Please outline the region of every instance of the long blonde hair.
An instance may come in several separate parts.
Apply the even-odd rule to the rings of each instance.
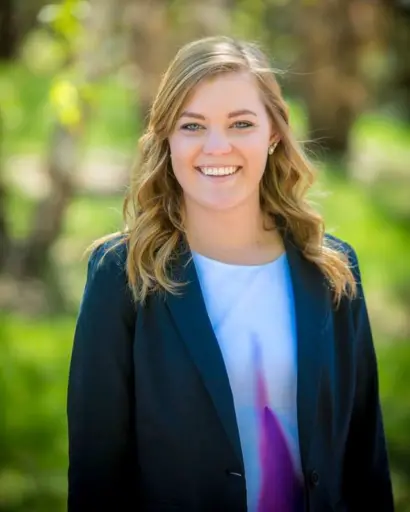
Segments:
[[[317,265],[324,275],[332,290],[335,303],[339,303],[343,295],[354,296],[356,292],[356,282],[344,255],[324,237],[324,223],[321,216],[308,201],[306,195],[315,180],[315,171],[289,129],[289,113],[278,83],[266,57],[256,44],[220,36],[204,38],[190,43],[180,49],[163,76],[151,110],[147,127],[139,141],[139,155],[123,205],[124,229],[119,233],[113,233],[97,240],[91,245],[90,250],[122,234],[114,244],[108,244],[111,250],[125,241],[128,246],[126,268],[129,286],[136,301],[143,302],[152,291],[167,291],[175,294],[183,283],[174,282],[167,269],[169,262],[176,256],[180,243],[184,236],[184,223],[182,215],[182,190],[173,173],[171,165],[168,139],[186,102],[196,85],[203,80],[221,73],[246,71],[254,76],[260,88],[267,112],[280,136],[280,141],[274,155],[267,159],[267,164],[260,186],[261,207],[268,216],[280,218],[305,258]]]

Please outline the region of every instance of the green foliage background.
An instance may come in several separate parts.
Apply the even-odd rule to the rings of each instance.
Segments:
[[[58,316],[23,315],[16,312],[1,313],[0,319],[0,512],[59,512],[65,510],[67,459],[67,440],[65,407],[69,360],[77,311],[85,280],[86,261],[82,256],[87,245],[98,236],[121,228],[122,189],[104,195],[85,192],[75,198],[69,208],[64,228],[54,250],[54,255],[72,310]],[[409,341],[410,291],[410,239],[409,235],[410,201],[410,170],[403,181],[393,178],[375,186],[367,186],[365,180],[342,180],[335,163],[327,159],[320,159],[316,202],[325,217],[328,229],[353,245],[359,256],[379,361],[381,396],[393,473],[397,511],[410,512],[410,345]],[[29,36],[18,60],[2,65],[0,72],[1,111],[5,128],[2,143],[2,158],[7,172],[8,165],[16,155],[46,155],[50,131],[56,115],[56,103],[68,111],[74,99],[61,84],[70,83],[70,75],[56,75],[56,62],[63,61],[65,46],[41,31]],[[134,98],[126,82],[118,75],[108,76],[89,87],[86,93],[94,111],[82,142],[84,154],[103,147],[129,156],[133,153],[140,128],[135,112]],[[388,167],[401,169],[403,160],[410,157],[410,125],[389,114],[376,111],[363,115],[355,125],[351,135],[354,144],[371,159],[377,159],[382,146]],[[31,194],[10,179],[7,207],[14,237],[21,238],[26,234],[35,203]],[[296,97],[289,99],[292,113],[291,120],[300,139],[304,139],[306,122],[304,108]],[[29,64],[38,47],[44,48],[40,69]],[[407,318],[407,329],[396,328],[403,318]],[[244,11],[243,20],[257,21]],[[248,31],[255,31],[253,25],[245,24]],[[254,9],[261,8],[261,3],[254,2]],[[68,24],[63,30],[77,30]]]

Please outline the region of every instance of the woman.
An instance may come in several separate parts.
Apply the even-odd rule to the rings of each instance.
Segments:
[[[88,275],[76,327],[68,390],[69,454],[69,512],[115,510],[211,512],[224,511],[393,511],[393,501],[378,392],[377,365],[356,255],[349,245],[324,233],[322,217],[309,206],[305,196],[313,181],[313,171],[290,132],[287,107],[267,59],[255,45],[220,37],[198,40],[182,48],[163,77],[151,111],[148,127],[140,142],[141,157],[124,204],[125,230],[95,242],[89,262]]]

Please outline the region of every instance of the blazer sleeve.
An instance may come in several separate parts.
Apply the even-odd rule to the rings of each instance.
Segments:
[[[394,505],[388,458],[379,393],[378,372],[376,356],[365,298],[361,281],[361,275],[357,257],[353,249],[349,248],[350,258],[358,287],[358,294],[351,304],[355,333],[355,341],[357,368],[354,404],[347,446],[344,484],[351,506],[348,510],[356,511],[370,510],[374,512],[389,512],[394,510]]]
[[[126,283],[124,267],[126,252],[124,244],[102,256],[107,248],[106,244],[97,249],[89,258],[86,283],[76,324],[69,372],[67,402],[69,453],[68,482],[68,512],[107,510],[125,511],[136,510],[136,453],[134,436],[133,350],[135,311]]]

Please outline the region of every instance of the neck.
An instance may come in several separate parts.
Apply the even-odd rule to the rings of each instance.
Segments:
[[[247,263],[251,264],[262,263],[275,258],[283,252],[283,242],[272,220],[268,220],[261,210],[259,204],[255,205],[246,204],[224,211],[213,210],[185,203],[187,239],[191,249],[206,256],[219,260],[234,263]]]

